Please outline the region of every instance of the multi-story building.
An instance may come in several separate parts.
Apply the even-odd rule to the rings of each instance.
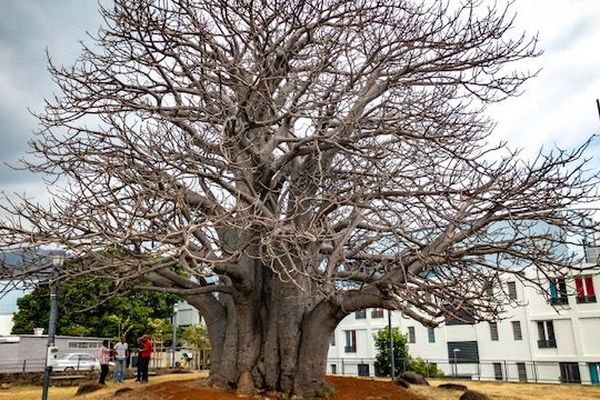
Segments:
[[[470,323],[458,320],[451,320],[435,328],[427,327],[396,312],[391,312],[391,326],[398,327],[407,336],[410,355],[434,364],[447,375],[458,375],[474,379],[491,379],[519,381],[600,383],[600,306],[596,294],[600,287],[599,269],[590,264],[583,268],[581,274],[570,279],[539,280],[546,291],[532,285],[526,285],[509,274],[500,283],[511,298],[520,305],[505,311],[501,320],[495,323]],[[328,357],[327,372],[334,374],[359,375],[374,375],[374,362],[376,355],[373,336],[379,329],[388,329],[388,312],[380,309],[371,309],[356,312],[346,317],[337,327],[332,338]],[[536,279],[535,270],[529,270],[526,277]]]

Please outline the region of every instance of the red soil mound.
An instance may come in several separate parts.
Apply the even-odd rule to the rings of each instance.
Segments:
[[[336,400],[419,400],[422,398],[405,389],[388,381],[377,381],[368,379],[364,379],[344,377],[326,377],[327,382],[336,389]]]
[[[327,382],[336,389],[336,400],[420,400],[420,397],[390,382],[354,378],[338,377],[327,377]],[[165,382],[143,388],[144,397],[138,390],[131,395],[137,398],[164,400],[195,400],[199,399],[222,400],[241,400],[235,393],[219,391],[206,387],[204,380],[193,380],[191,381],[183,381]],[[264,400],[265,396],[257,396],[255,398]]]

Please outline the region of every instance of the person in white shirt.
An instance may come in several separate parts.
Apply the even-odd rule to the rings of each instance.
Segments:
[[[119,341],[115,344],[114,348],[115,358],[115,369],[113,379],[116,383],[121,383],[125,377],[126,371],[125,367],[126,361],[126,355],[128,348],[128,344],[123,341],[123,338],[119,338]]]

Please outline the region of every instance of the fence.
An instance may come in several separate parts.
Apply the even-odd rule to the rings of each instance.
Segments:
[[[567,383],[600,384],[600,362],[569,362],[522,360],[481,360],[477,362],[464,362],[459,359],[455,362],[447,359],[431,359],[425,360],[425,369],[419,372],[428,377],[433,377],[438,370],[446,378],[459,378],[473,380],[491,380],[515,382],[546,383]],[[352,376],[375,376],[374,358],[327,358],[327,373]],[[396,369],[403,371],[408,369],[408,360],[401,360]]]
[[[16,373],[35,372],[39,372],[44,370],[45,364],[45,358],[37,358],[33,359],[0,359],[0,373]]]
[[[8,359],[0,357],[0,374],[13,373],[40,372],[44,370],[45,366],[45,358]],[[175,360],[178,366],[184,367],[191,370],[200,370],[209,368],[210,362],[209,351],[201,350],[184,350],[178,349],[175,356]],[[173,352],[164,348],[159,351],[154,352],[149,366],[152,369],[171,368],[173,361]],[[67,365],[62,365],[60,371],[66,370],[90,370],[92,366],[91,362],[87,362],[78,359]],[[132,351],[128,366],[129,369],[135,369],[137,358],[137,351]],[[183,363],[182,361],[184,352],[192,354],[192,359]],[[95,352],[89,354],[95,357]],[[56,371],[60,370],[55,368]]]

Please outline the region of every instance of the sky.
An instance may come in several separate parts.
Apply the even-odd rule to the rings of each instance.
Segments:
[[[580,143],[592,134],[600,132],[600,120],[595,102],[600,96],[600,26],[600,0],[517,0],[511,9],[517,14],[514,33],[524,30],[531,34],[539,33],[540,47],[544,52],[542,56],[520,64],[520,68],[536,71],[541,68],[538,77],[528,82],[522,95],[489,107],[489,113],[498,123],[493,139],[506,139],[512,147],[522,149],[525,156],[534,155],[542,146],[549,147],[555,145],[568,148]],[[41,110],[44,98],[53,96],[54,87],[46,68],[46,48],[54,60],[62,64],[71,64],[80,52],[79,40],[86,38],[86,32],[96,32],[101,23],[96,0],[0,0],[0,190],[7,194],[25,192],[38,198],[45,198],[41,177],[21,171],[14,171],[4,163],[15,164],[27,149],[27,141],[36,127],[36,121],[26,110]]]
[[[493,138],[507,140],[511,147],[521,149],[524,157],[532,156],[542,147],[571,148],[581,143],[592,134],[600,133],[600,119],[595,101],[600,95],[600,0],[516,0],[512,10],[517,14],[514,31],[518,33],[523,30],[531,34],[539,34],[539,46],[544,52],[542,56],[521,64],[519,68],[534,71],[540,70],[538,77],[525,84],[523,95],[489,107],[488,112],[498,122]],[[96,0],[0,0],[0,191],[7,193],[25,193],[40,199],[46,198],[42,178],[22,171],[14,171],[5,164],[14,164],[26,153],[27,143],[36,127],[36,120],[28,113],[28,109],[41,110],[43,99],[53,96],[54,87],[46,67],[46,49],[58,64],[71,64],[80,52],[79,40],[86,38],[86,31],[94,33],[102,23]],[[600,158],[600,146],[592,146],[588,155]],[[9,309],[0,303],[0,313]]]

